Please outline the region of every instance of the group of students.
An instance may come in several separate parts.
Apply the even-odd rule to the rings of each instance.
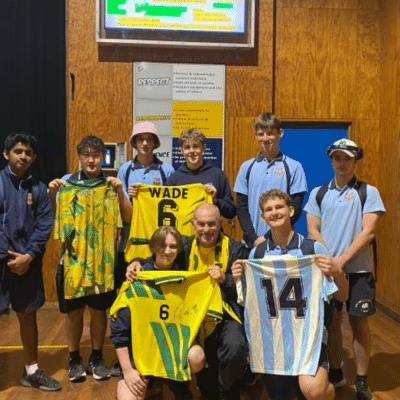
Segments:
[[[107,327],[107,309],[112,306],[112,340],[115,345],[121,371],[117,397],[121,400],[144,399],[149,379],[138,372],[134,358],[134,330],[129,302],[125,297],[134,283],[123,283],[125,278],[136,283],[141,270],[162,272],[168,270],[205,272],[220,289],[224,305],[216,324],[200,342],[198,336],[187,352],[187,367],[194,373],[201,393],[208,399],[238,400],[249,353],[251,370],[261,374],[270,398],[276,400],[299,398],[334,400],[334,388],[346,384],[341,367],[342,338],[341,333],[342,304],[346,303],[354,338],[353,343],[357,371],[356,394],[358,400],[373,399],[367,380],[370,345],[368,317],[374,313],[374,283],[370,245],[373,239],[378,218],[385,210],[377,189],[355,178],[356,163],[363,157],[362,149],[348,139],[337,141],[326,151],[332,162],[334,177],[328,184],[312,190],[306,207],[309,238],[304,238],[293,230],[293,225],[300,217],[307,188],[304,171],[300,163],[281,153],[279,143],[283,133],[279,119],[271,113],[263,113],[254,121],[255,136],[260,148],[259,155],[241,165],[235,184],[236,206],[225,174],[205,160],[206,138],[202,132],[194,128],[181,133],[180,142],[185,161],[176,171],[170,165],[159,160],[154,153],[160,143],[154,124],[145,121],[135,124],[129,142],[138,152],[134,159],[122,165],[116,178],[106,176],[101,169],[105,148],[102,140],[94,136],[84,137],[77,147],[81,170],[50,182],[48,189],[30,176],[29,168],[37,156],[36,138],[26,134],[12,134],[7,137],[3,154],[9,164],[0,174],[1,257],[0,303],[10,302],[18,317],[25,360],[21,384],[48,390],[59,390],[61,385],[38,368],[36,310],[45,303],[41,267],[44,248],[55,222],[54,237],[63,241],[62,253],[57,270],[57,290],[61,312],[66,315],[66,332],[69,351],[68,372],[70,381],[81,381],[89,371],[98,380],[109,378],[112,371],[103,362],[102,350]],[[317,306],[325,311],[311,313],[325,316],[318,348],[310,352],[313,367],[305,372],[301,368],[293,372],[291,360],[281,369],[267,367],[272,359],[286,356],[271,352],[272,336],[267,339],[253,330],[277,315],[272,281],[266,276],[284,262],[286,272],[294,268],[288,256],[305,256],[314,269],[320,270],[324,284],[307,285],[324,288]],[[141,184],[173,186],[203,183],[206,202],[195,208],[191,222],[194,236],[183,236],[171,226],[157,228],[148,243],[151,257],[137,260],[134,252],[125,253],[126,246],[131,244],[130,224]],[[303,296],[303,279],[296,276],[282,289],[276,288],[280,313],[309,310],[310,300]],[[86,370],[79,352],[85,306],[89,307],[92,350]],[[262,271],[263,279],[253,279],[263,285],[256,290],[264,294],[264,312],[260,301],[258,314],[254,314],[254,304],[249,308],[252,271]],[[232,219],[237,214],[244,239],[240,243],[225,235],[221,227],[221,217]],[[193,398],[186,381],[166,379],[177,400]],[[279,331],[294,338],[303,327],[293,321]],[[265,256],[274,256],[272,264],[264,265]],[[116,248],[120,227],[122,231],[117,252]],[[297,275],[304,270],[296,264]],[[291,350],[288,360],[296,353]],[[261,336],[261,344],[255,337]]]

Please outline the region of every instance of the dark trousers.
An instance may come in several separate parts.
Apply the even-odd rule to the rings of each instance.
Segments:
[[[226,400],[240,400],[240,394],[239,386],[246,364],[247,347],[243,325],[228,317],[218,324],[216,329],[210,337],[206,339],[204,349],[208,366],[196,375],[198,387],[203,395],[209,400],[215,400],[219,399],[220,395]]]

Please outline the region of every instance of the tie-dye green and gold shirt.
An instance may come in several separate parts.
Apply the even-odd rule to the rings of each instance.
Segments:
[[[117,194],[105,178],[80,181],[70,179],[59,191],[57,204],[54,234],[54,238],[63,241],[64,283],[64,299],[70,299],[108,292],[114,289],[114,273],[117,231],[122,225]]]

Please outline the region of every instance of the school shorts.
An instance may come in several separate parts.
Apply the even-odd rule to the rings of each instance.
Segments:
[[[346,303],[346,307],[349,314],[358,317],[365,317],[370,316],[376,313],[375,300],[375,283],[373,274],[369,272],[369,273],[348,273],[349,285],[349,297]],[[343,303],[333,299],[332,302],[334,311],[339,312],[343,309]]]
[[[261,376],[269,396],[269,400],[283,400],[297,397],[300,399],[304,399],[300,389],[298,376],[280,375],[266,374],[262,374]],[[322,343],[320,356],[318,366],[323,368],[328,371],[328,366],[327,345],[324,343]]]
[[[56,281],[57,293],[59,302],[59,306],[60,312],[64,314],[84,308],[86,305],[96,310],[105,310],[110,308],[116,298],[116,293],[115,289],[109,292],[93,295],[86,296],[73,299],[65,299],[64,294],[64,270],[62,260],[61,260],[58,266],[56,277]]]
[[[0,296],[4,299],[9,299],[13,310],[17,312],[31,312],[40,308],[45,303],[45,296],[42,272],[42,257],[38,257],[33,259],[29,268],[26,273],[20,276],[12,272],[7,265],[7,260],[0,260]]]
[[[122,285],[122,284],[126,279],[125,277],[128,264],[125,260],[125,253],[123,252],[118,252],[117,261],[114,271],[115,288],[119,289]]]

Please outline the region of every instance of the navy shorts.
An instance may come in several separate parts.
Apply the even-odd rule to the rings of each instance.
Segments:
[[[376,313],[375,300],[375,281],[372,273],[348,273],[349,285],[349,297],[346,303],[346,307],[349,314],[358,317],[365,317],[370,316]],[[339,312],[343,309],[343,303],[333,299],[332,302],[334,311]]]
[[[64,299],[64,271],[63,264],[61,261],[58,266],[56,278],[56,282],[59,305],[60,312],[64,314],[84,308],[86,305],[96,310],[105,310],[110,308],[116,298],[116,293],[115,289],[109,292],[72,299]]]
[[[27,272],[21,276],[11,272],[7,265],[7,260],[2,260],[0,263],[0,296],[6,301],[10,302],[13,310],[17,312],[31,312],[40,308],[45,303],[45,296],[42,272],[42,257],[34,258]]]
[[[270,400],[283,400],[297,397],[300,399],[304,399],[300,389],[298,376],[280,375],[266,374],[262,374],[261,376],[269,396]],[[328,371],[328,366],[327,345],[324,343],[322,343],[320,356],[318,366],[323,368]]]
[[[127,268],[128,263],[126,263],[125,258],[125,253],[121,252],[118,252],[117,264],[116,264],[114,272],[115,282],[115,288],[119,289],[124,281],[126,280],[125,276]]]

